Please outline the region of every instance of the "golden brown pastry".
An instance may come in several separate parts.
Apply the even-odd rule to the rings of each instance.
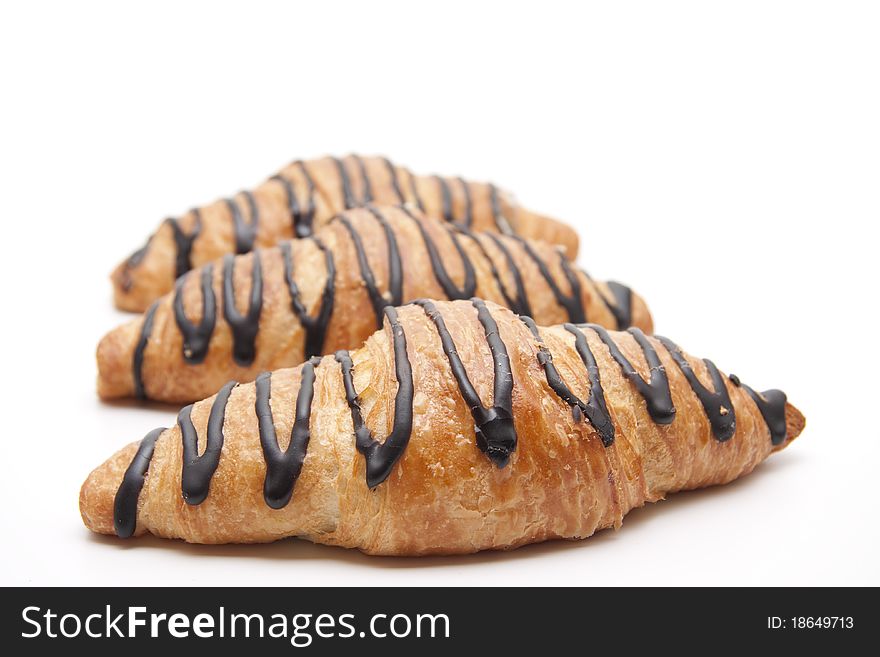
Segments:
[[[379,205],[412,204],[429,216],[456,223],[473,230],[489,230],[543,240],[563,247],[571,259],[577,253],[577,235],[571,228],[552,219],[535,214],[517,205],[511,196],[492,185],[436,176],[417,176],[383,158],[352,155],[341,159],[330,157],[292,163],[257,188],[191,211],[179,218],[165,220],[146,244],[118,266],[112,275],[116,305],[123,310],[142,312],[157,298],[172,290],[175,280],[185,272],[228,254],[247,253],[258,247],[273,246],[282,240],[310,235],[342,210],[371,203]]]
[[[80,506],[85,525],[95,532],[125,537],[147,533],[199,543],[266,542],[292,536],[384,555],[450,554],[509,548],[554,538],[584,538],[605,527],[619,527],[627,511],[676,491],[726,483],[749,472],[772,452],[782,449],[803,430],[804,419],[779,390],[757,394],[734,377],[724,377],[710,361],[692,358],[666,339],[646,337],[641,331],[607,332],[598,326],[568,324],[542,329],[496,304],[476,301],[424,302],[385,310],[385,325],[360,349],[312,360],[297,368],[263,374],[253,384],[226,384],[217,395],[182,410],[175,428],[156,431],[120,451],[91,473],[81,489]]]
[[[472,232],[425,216],[408,206],[370,207],[345,211],[309,237],[207,265],[178,280],[175,293],[158,300],[144,317],[112,330],[98,345],[98,393],[105,398],[135,396],[182,403],[201,399],[217,391],[226,380],[251,381],[261,372],[295,365],[313,356],[359,346],[382,322],[382,308],[422,298],[467,299],[475,295],[502,304],[545,324],[591,321],[610,328],[636,326],[650,333],[652,320],[643,301],[622,284],[593,282],[584,272],[575,270],[556,247],[511,236]]]

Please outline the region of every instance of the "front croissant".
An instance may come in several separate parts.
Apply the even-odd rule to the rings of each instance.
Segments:
[[[382,308],[422,298],[466,299],[476,296],[497,302],[546,324],[589,321],[611,328],[638,327],[650,332],[652,322],[644,301],[622,284],[598,282],[573,267],[558,249],[550,244],[486,232],[474,232],[429,218],[415,208],[370,206],[343,212],[310,237],[288,241],[278,246],[208,264],[179,279],[174,292],[158,300],[144,316],[115,329],[103,337],[97,352],[99,394],[105,398],[133,396],[182,403],[201,399],[215,392],[228,379],[250,382],[262,371],[294,366],[313,356],[361,345],[382,323]]]
[[[81,489],[80,506],[85,524],[93,531],[125,537],[147,533],[199,543],[266,542],[292,536],[384,555],[450,554],[509,548],[555,538],[584,538],[605,527],[619,527],[627,511],[676,491],[726,483],[747,473],[771,453],[783,448],[803,430],[804,418],[779,391],[757,393],[734,377],[724,377],[710,361],[689,357],[668,339],[647,337],[641,331],[609,332],[597,326],[568,324],[544,328],[497,305],[476,299],[451,302],[422,301],[385,312],[385,324],[360,349],[312,360],[299,367],[261,375],[254,384],[228,384],[217,395],[181,410],[176,427],[153,432],[140,442],[129,445],[92,472]]]
[[[475,230],[490,230],[502,234],[515,234],[525,238],[539,238],[562,247],[571,259],[577,254],[578,237],[572,228],[550,218],[533,213],[515,203],[511,196],[493,185],[438,176],[418,176],[384,158],[351,155],[343,158],[326,157],[313,160],[293,162],[256,188],[193,210],[178,218],[165,219],[145,245],[119,264],[112,274],[115,303],[119,309],[142,312],[157,298],[172,290],[175,279],[188,271],[228,254],[242,254],[295,237],[308,237],[341,211],[365,205],[411,204],[429,216]]]

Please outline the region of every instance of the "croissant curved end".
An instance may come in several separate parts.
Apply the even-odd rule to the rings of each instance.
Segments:
[[[786,403],[785,408],[786,434],[785,440],[780,444],[774,447],[774,452],[782,450],[802,433],[806,424],[805,416],[796,407],[789,403]]]
[[[140,320],[134,320],[112,330],[101,339],[96,351],[96,357],[98,370],[97,383],[97,390],[99,397],[106,400],[130,397],[134,394],[134,381],[131,369],[132,358],[138,336]]]
[[[92,531],[97,533],[111,535],[115,534],[114,521],[114,510],[115,496],[127,468],[139,445],[139,441],[130,444],[120,450],[91,472],[81,487],[79,498],[80,513],[85,526]]]

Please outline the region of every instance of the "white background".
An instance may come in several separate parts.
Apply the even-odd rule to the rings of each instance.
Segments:
[[[877,483],[880,467],[877,311],[877,224],[880,213],[880,18],[876,4],[851,2],[625,3],[443,3],[56,3],[23,3],[0,10],[0,173],[2,220],[2,392],[0,584],[468,584],[880,584]],[[621,532],[604,532],[584,542],[545,544],[502,554],[419,560],[377,558],[291,540],[260,547],[198,547],[152,539],[123,542],[91,536],[78,519],[77,490],[88,472],[118,447],[173,419],[174,408],[100,404],[94,393],[94,348],[101,335],[127,317],[112,308],[108,274],[164,217],[257,183],[293,158],[352,152],[385,154],[419,172],[460,174],[512,188],[524,204],[575,223],[582,237],[581,263],[597,277],[628,281],[650,301],[658,331],[759,388],[782,387],[809,419],[804,436],[751,475],[725,488],[682,494],[629,515]]]

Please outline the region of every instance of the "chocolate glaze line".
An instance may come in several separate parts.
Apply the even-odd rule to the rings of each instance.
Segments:
[[[253,361],[256,355],[256,339],[259,329],[259,320],[262,309],[262,270],[259,253],[255,251],[253,256],[251,289],[247,311],[245,315],[240,314],[236,306],[234,284],[234,270],[235,258],[230,254],[225,255],[223,263],[223,285],[224,301],[223,308],[224,316],[233,334],[233,356],[236,363],[242,366],[249,366]]]
[[[434,323],[462,397],[471,408],[478,445],[498,467],[504,467],[517,443],[512,416],[512,374],[506,348],[486,304],[478,299],[472,299],[494,359],[494,406],[486,410],[472,385],[441,314],[432,301],[415,301]],[[405,334],[393,306],[383,310],[391,328],[397,385],[392,431],[382,444],[374,440],[363,419],[353,381],[353,364],[349,351],[337,351],[335,358],[340,364],[347,403],[351,413],[357,448],[365,456],[367,485],[372,488],[384,482],[407,446],[412,432],[414,387]],[[288,503],[307,451],[310,412],[314,385],[314,369],[321,361],[313,357],[302,369],[291,442],[283,454],[278,446],[269,403],[271,391],[268,373],[257,379],[256,404],[260,427],[260,437],[267,463],[264,497],[271,508],[280,508]],[[183,408],[178,417],[183,445],[182,493],[187,503],[195,506],[206,499],[224,442],[223,427],[227,402],[236,382],[228,382],[218,394],[210,410],[205,453],[198,455],[198,437],[191,420],[192,405]],[[563,327],[575,336],[575,348],[588,371],[591,398],[584,405],[563,382],[533,320],[522,317],[538,344],[537,361],[543,366],[550,388],[572,407],[576,421],[579,411],[590,420],[606,447],[613,445],[614,429],[601,384],[598,366],[582,329],[569,323]],[[136,525],[138,499],[161,428],[144,438],[128,467],[114,499],[114,525],[120,538],[133,535]],[[674,343],[658,336],[688,380],[713,425],[717,440],[724,441],[734,434],[733,407],[716,367],[705,360],[717,392],[711,393],[700,384],[691,367]],[[661,380],[653,376],[663,369],[649,341],[635,329],[630,332],[643,349],[652,372],[651,381],[646,385],[638,374],[630,377],[631,365],[622,355],[613,355],[625,374],[647,398],[649,408],[656,407],[651,419],[663,425],[673,412],[664,414],[665,396],[659,392]],[[756,403],[768,427],[774,446],[785,440],[785,394],[775,389],[757,394],[731,374],[732,385],[743,387]],[[604,344],[610,347],[614,339],[608,334],[608,341],[597,331]],[[596,331],[591,324],[584,327]]]
[[[280,246],[284,267],[284,273],[290,296],[292,310],[297,317],[305,332],[304,351],[306,359],[322,353],[328,327],[334,306],[335,294],[335,266],[333,254],[319,238],[313,236],[311,239],[324,254],[327,277],[317,314],[313,316],[309,315],[302,301],[299,289],[294,278],[294,267],[291,242],[283,242]]]
[[[175,278],[179,278],[192,268],[191,259],[191,254],[193,243],[198,237],[201,231],[202,223],[200,210],[195,207],[192,211],[195,218],[194,226],[191,232],[187,234],[183,231],[178,220],[174,218],[169,218],[164,222],[170,225],[172,231],[176,249],[175,262]]]
[[[186,317],[183,299],[183,291],[186,279],[182,277],[178,279],[175,285],[175,293],[173,301],[173,309],[176,323],[183,337],[183,356],[186,363],[195,364],[203,362],[208,351],[210,342],[216,324],[216,300],[213,288],[213,264],[207,264],[200,273],[200,280],[202,299],[202,316],[200,322],[196,325]]]
[[[302,214],[298,198],[295,191],[293,184],[290,180],[278,174],[269,179],[279,182],[284,190],[286,195],[289,212],[291,216],[292,235],[296,236],[300,236],[300,225]]]
[[[406,203],[406,199],[401,189],[396,168],[388,158],[382,158],[382,160],[387,169],[392,186],[398,198],[400,204]]]
[[[509,358],[505,345],[500,337],[497,324],[482,300],[473,299],[472,303],[478,312],[478,319],[482,325],[493,359],[494,377],[493,406],[486,408],[472,384],[443,318],[436,306],[430,300],[418,300],[413,303],[419,305],[435,325],[452,372],[457,382],[460,393],[470,409],[475,425],[476,444],[499,469],[506,465],[517,444],[517,436],[512,415],[512,397],[513,381]]]
[[[610,335],[603,327],[593,324],[582,327],[593,330],[608,348],[612,357],[619,365],[624,375],[633,385],[646,402],[647,409],[653,421],[659,424],[670,424],[674,419],[676,412],[671,396],[670,384],[665,370],[655,349],[643,332],[637,328],[629,328],[629,332],[642,350],[650,371],[650,381],[646,382],[625,356]]]
[[[473,238],[492,265],[491,269],[508,306],[515,314],[531,316],[531,310],[521,271],[508,248],[500,237],[492,233],[482,233],[482,235],[490,239],[502,253],[513,278],[516,291],[515,298],[510,295],[495,265],[494,261],[479,239]]]
[[[420,211],[425,212],[425,208],[424,203],[419,193],[415,175],[410,171],[406,169],[409,179],[411,192],[413,195],[416,204]]]
[[[448,222],[454,222],[455,218],[452,206],[452,202],[451,191],[447,182],[444,178],[436,174],[434,178],[439,187],[442,205],[442,217]]]
[[[362,202],[363,205],[369,204],[374,200],[371,182],[366,164],[362,158],[358,155],[352,155],[356,162],[361,173],[363,189]]]
[[[612,445],[616,429],[608,416],[604,398],[599,402],[596,393],[603,394],[601,387],[593,386],[591,377],[590,395],[587,402],[583,402],[565,383],[554,364],[552,354],[546,346],[534,321],[529,316],[519,316],[527,326],[535,339],[538,352],[536,357],[538,362],[543,368],[548,385],[560,398],[572,408],[573,418],[578,421],[585,417],[598,432],[602,441],[605,446]]]
[[[148,345],[153,326],[155,314],[159,304],[159,300],[156,300],[150,307],[145,314],[137,342],[133,353],[132,368],[134,387],[134,393],[135,397],[142,400],[147,398],[146,396],[143,375],[143,363],[145,350]]]
[[[241,208],[235,199],[224,199],[232,219],[235,238],[235,246],[237,255],[247,253],[253,250],[257,230],[259,222],[259,213],[255,198],[250,191],[241,191],[247,202],[250,214],[250,222],[245,222],[243,217]]]
[[[145,482],[145,477],[151,461],[156,441],[166,429],[161,427],[150,431],[141,441],[133,458],[125,472],[114,499],[114,526],[117,537],[128,538],[132,536],[136,528],[139,495]]]
[[[344,164],[339,158],[333,157],[332,159],[336,166],[340,179],[340,183],[345,209],[350,209],[358,205],[354,197],[350,178]]]
[[[610,304],[604,295],[600,295],[613,314],[616,320],[618,329],[622,330],[632,325],[632,291],[629,287],[614,281],[608,281],[606,284],[614,298],[614,303]]]
[[[785,393],[780,390],[773,389],[758,393],[748,386],[742,383],[736,375],[731,374],[729,378],[735,386],[743,388],[755,402],[770,432],[772,445],[779,445],[784,443],[787,433],[787,427],[785,415],[785,410],[787,399]]]
[[[413,425],[413,400],[414,390],[411,366],[408,356],[406,338],[395,308],[388,307],[383,311],[388,319],[392,334],[396,379],[399,386],[395,398],[392,429],[387,438],[381,443],[375,440],[364,422],[353,380],[353,363],[349,351],[337,351],[335,357],[341,368],[346,398],[351,413],[357,449],[365,457],[367,486],[372,489],[382,483],[390,474],[395,464],[402,455],[410,439]]]
[[[476,288],[475,270],[472,262],[458,240],[457,233],[446,225],[447,231],[454,246],[461,259],[464,270],[464,281],[460,288],[453,282],[448,273],[435,243],[428,232],[422,221],[417,218],[406,206],[398,206],[401,211],[413,221],[419,230],[426,248],[435,278],[449,300],[462,299],[468,299],[474,296]]]
[[[270,403],[271,393],[271,372],[260,373],[255,382],[255,410],[258,420],[260,441],[267,468],[264,483],[264,499],[267,505],[274,509],[282,509],[290,502],[294,487],[302,469],[310,438],[310,415],[314,392],[315,368],[321,358],[312,358],[302,366],[300,387],[297,396],[295,408],[295,418],[288,446],[283,452],[279,446]]]
[[[581,294],[581,285],[576,274],[571,268],[563,253],[559,252],[559,259],[562,270],[569,284],[571,291],[570,295],[565,295],[559,287],[544,261],[537,255],[529,242],[517,236],[510,236],[520,243],[528,256],[534,263],[550,289],[558,304],[566,310],[570,321],[575,324],[587,323],[586,315]]]
[[[607,447],[614,443],[615,432],[614,425],[608,410],[603,388],[601,382],[599,368],[585,335],[578,327],[570,323],[565,323],[564,328],[575,337],[575,348],[587,370],[590,386],[590,393],[587,403],[590,412],[587,416],[591,423],[597,431],[604,446]]]
[[[676,344],[670,340],[661,336],[655,336],[665,347],[687,380],[690,386],[700,401],[710,422],[714,437],[721,442],[727,441],[734,435],[736,427],[735,412],[722,376],[713,362],[707,359],[702,359],[712,380],[714,392],[710,391],[699,381],[693,369]]]
[[[457,179],[462,188],[465,201],[465,216],[463,222],[466,228],[471,228],[473,221],[473,203],[469,184],[462,178],[458,177]]]
[[[399,306],[402,302],[402,267],[398,245],[393,231],[387,220],[376,208],[369,206],[369,211],[382,227],[385,233],[388,252],[388,264],[389,268],[388,285],[388,292],[384,294],[379,291],[374,274],[367,257],[360,234],[355,229],[350,220],[343,215],[337,215],[333,220],[339,221],[348,231],[355,249],[361,275],[366,289],[372,303],[377,320],[378,327],[381,328],[383,319],[383,309],[387,306]]]
[[[315,211],[314,195],[315,191],[315,183],[302,160],[298,160],[293,163],[298,167],[306,182],[308,191],[307,205],[303,209],[295,192],[293,182],[279,174],[269,179],[277,181],[283,186],[287,198],[294,236],[301,238],[307,237],[312,234]]]
[[[494,184],[489,184],[490,202],[494,221],[496,226],[501,233],[506,235],[510,235],[514,232],[506,218],[503,214],[500,203],[499,192],[497,188]]]
[[[227,404],[231,393],[238,383],[231,380],[219,390],[210,412],[207,427],[206,446],[203,454],[198,455],[198,435],[191,420],[192,404],[183,408],[178,415],[178,422],[181,432],[183,452],[181,485],[183,498],[188,505],[199,505],[207,498],[211,480],[219,463],[224,441],[223,429]]]

